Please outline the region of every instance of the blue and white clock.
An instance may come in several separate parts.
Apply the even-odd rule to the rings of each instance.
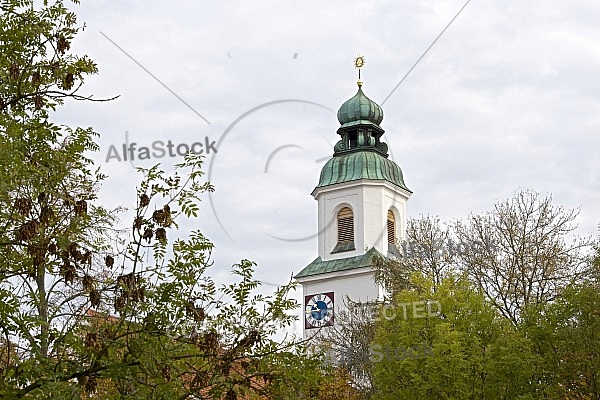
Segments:
[[[326,293],[314,294],[305,296],[305,329],[310,329],[328,326],[332,326],[334,322],[334,292],[328,292]]]

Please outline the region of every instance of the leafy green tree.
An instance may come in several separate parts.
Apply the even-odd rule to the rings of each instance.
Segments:
[[[318,400],[362,400],[365,398],[360,390],[357,389],[347,382],[352,381],[352,377],[345,368],[336,368],[333,372],[333,379],[323,383],[323,385],[319,387],[319,391]]]
[[[197,230],[181,240],[176,233],[181,220],[196,216],[202,194],[213,188],[202,179],[201,158],[189,154],[170,176],[156,167],[141,170],[143,177],[138,189],[135,214],[129,230],[116,230],[116,214],[97,205],[96,192],[103,177],[84,154],[98,150],[92,128],[70,128],[51,122],[51,113],[66,99],[91,99],[78,93],[86,76],[98,72],[93,61],[70,53],[70,44],[80,30],[75,15],[59,0],[38,3],[31,0],[11,0],[0,3],[0,154],[0,332],[0,398],[70,399],[75,398],[226,398],[317,398],[319,384],[330,379],[322,370],[319,355],[310,355],[301,342],[273,340],[271,335],[292,323],[295,303],[287,298],[292,285],[283,286],[270,297],[255,294],[259,283],[252,278],[255,265],[244,259],[232,269],[238,281],[218,288],[210,277],[212,243]]]
[[[394,299],[395,313],[388,311],[383,315],[389,316],[378,323],[375,339],[371,348],[371,360],[374,364],[375,390],[374,399],[428,399],[432,398],[451,399],[497,399],[534,398],[528,396],[535,358],[532,354],[529,341],[514,328],[464,277],[448,276],[439,283],[415,273],[411,279],[414,289],[407,289],[397,293]],[[441,314],[427,312],[424,318],[422,312],[415,314],[413,306],[422,311],[429,309],[424,304],[436,304]]]
[[[534,350],[539,356],[540,362],[536,365],[539,388],[540,397],[551,399],[600,399],[600,284],[596,281],[585,281],[571,284],[552,304],[542,304],[530,307],[526,311],[520,327],[532,340]]]
[[[438,298],[444,311],[442,320],[387,321],[375,324],[376,334],[373,344],[388,347],[402,340],[410,341],[426,338],[443,350],[442,357],[416,361],[408,359],[384,366],[384,361],[373,364],[376,398],[427,398],[435,395],[450,398],[593,398],[597,382],[596,349],[598,345],[595,304],[600,272],[600,252],[598,248],[593,262],[588,258],[589,240],[585,238],[570,239],[578,212],[553,205],[551,197],[542,197],[534,191],[520,191],[511,198],[496,204],[490,213],[470,217],[445,226],[438,219],[427,216],[409,221],[406,234],[407,241],[398,245],[399,258],[379,259],[375,264],[376,278],[390,297],[384,307],[395,303]],[[455,280],[460,293],[470,293],[470,297],[449,295],[448,283]],[[481,327],[476,332],[459,323],[447,324],[455,317],[457,321],[467,317],[468,326]],[[441,376],[444,368],[450,378]],[[504,377],[512,377],[512,386]],[[520,354],[525,363],[513,355]],[[357,337],[357,331],[347,337]],[[493,361],[486,357],[494,353]]]
[[[49,110],[53,110],[67,98],[79,100],[106,101],[93,99],[93,96],[79,94],[86,75],[98,73],[96,64],[86,56],[79,56],[70,52],[72,40],[84,28],[77,25],[75,13],[67,9],[62,0],[46,1],[38,6],[33,0],[3,0],[0,4],[2,15],[0,19],[0,45],[2,50],[0,62],[0,111],[4,118],[12,117],[18,120],[26,117],[39,116],[42,120]],[[79,0],[71,0],[77,4]]]
[[[377,324],[373,345],[378,345],[376,354],[381,359],[382,347],[427,340],[431,345],[434,357],[421,360],[382,360],[373,364],[376,398],[501,398],[586,399],[599,398],[599,330],[600,249],[597,244],[593,258],[586,255],[590,241],[581,238],[567,239],[572,232],[577,212],[553,206],[550,197],[541,198],[534,191],[525,191],[495,205],[493,212],[456,222],[449,230],[442,228],[437,220],[427,217],[410,222],[407,232],[414,257],[378,261],[376,266],[378,279],[393,297],[393,304],[438,300],[443,311],[440,318],[418,319],[384,320]],[[454,244],[461,243],[461,251],[435,246],[442,241],[434,238],[443,238]],[[460,280],[452,275],[463,271]]]
[[[89,297],[94,303],[97,292],[84,289],[94,273],[93,254],[105,251],[104,232],[114,222],[114,215],[92,203],[96,196],[96,189],[104,176],[92,170],[92,161],[83,156],[84,152],[99,149],[94,142],[95,134],[91,129],[71,128],[50,122],[49,115],[66,98],[82,98],[77,92],[85,76],[96,72],[96,67],[89,59],[72,55],[69,51],[71,40],[78,31],[74,15],[66,10],[61,2],[46,3],[36,10],[33,1],[3,1],[1,5],[0,28],[0,119],[0,225],[0,325],[5,343],[13,344],[19,359],[14,368],[4,369],[0,393],[13,393],[10,388],[19,387],[26,394],[27,386],[62,362],[61,345],[70,330],[82,320],[81,309]]]

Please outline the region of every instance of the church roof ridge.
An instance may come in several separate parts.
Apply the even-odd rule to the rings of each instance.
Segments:
[[[378,257],[384,257],[378,250],[373,247],[364,254],[345,258],[322,261],[321,257],[317,257],[316,259],[294,276],[295,279],[300,278],[334,272],[345,271],[372,266],[374,260]]]

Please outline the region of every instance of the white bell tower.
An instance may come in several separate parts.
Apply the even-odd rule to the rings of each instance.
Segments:
[[[365,96],[362,90],[362,83],[359,79],[357,93],[340,107],[337,116],[341,125],[337,132],[341,137],[334,147],[334,154],[322,169],[319,182],[311,194],[318,201],[318,257],[294,277],[303,287],[303,303],[304,336],[310,336],[312,329],[335,325],[335,313],[344,308],[344,300],[347,296],[354,301],[369,301],[382,299],[382,289],[375,284],[371,261],[378,255],[387,257],[399,254],[396,244],[404,239],[406,224],[406,204],[412,192],[406,187],[400,167],[388,158],[388,146],[380,140],[385,131],[379,126],[383,118],[383,112],[380,106]]]

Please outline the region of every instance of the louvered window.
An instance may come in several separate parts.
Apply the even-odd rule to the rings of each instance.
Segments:
[[[391,210],[388,210],[387,219],[387,230],[388,244],[395,244],[396,232],[395,216]]]
[[[345,207],[339,211],[337,219],[338,221],[338,243],[353,242],[354,240],[354,231],[353,214],[351,208]]]

